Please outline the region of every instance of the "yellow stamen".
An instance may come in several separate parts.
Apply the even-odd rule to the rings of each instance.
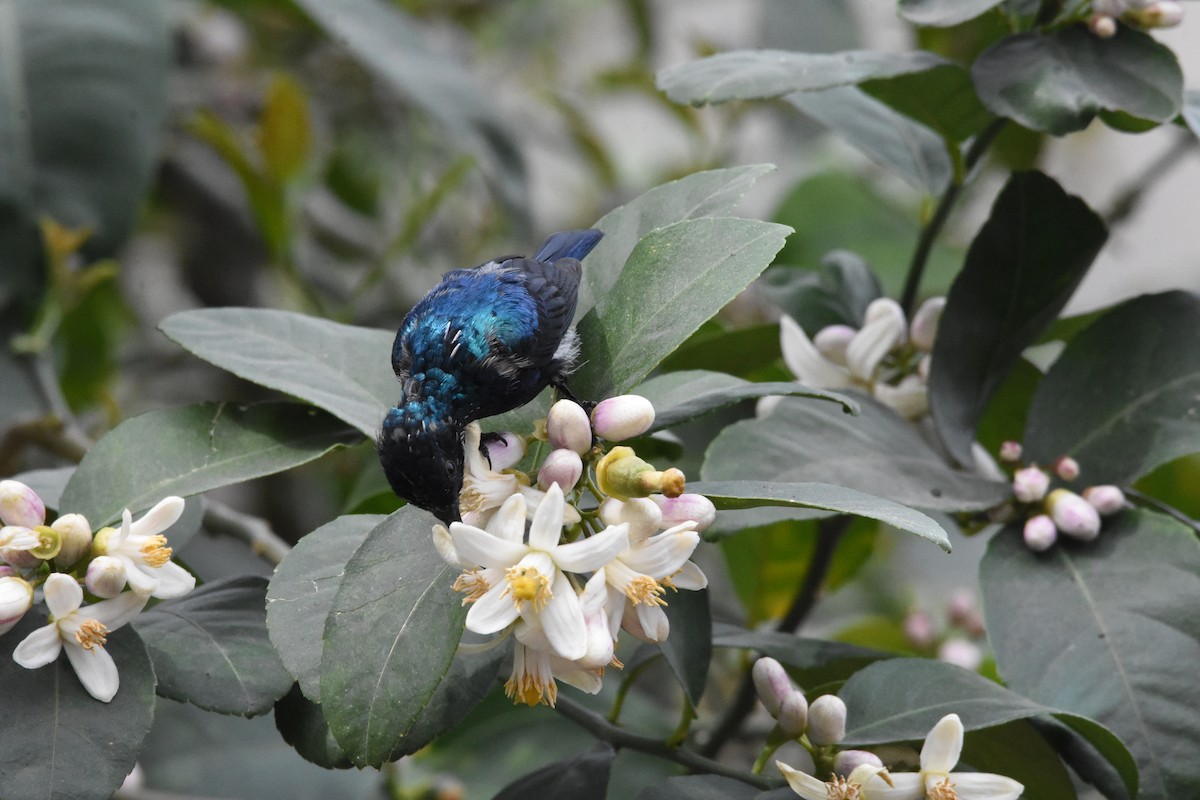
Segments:
[[[514,566],[506,570],[507,593],[512,595],[515,604],[520,607],[521,603],[528,601],[532,602],[535,611],[540,612],[552,595],[549,578],[541,574],[535,567],[527,566]]]
[[[832,774],[830,780],[826,784],[827,800],[859,800],[862,798],[861,787],[859,784],[850,782],[845,778]]]
[[[151,567],[161,567],[169,561],[173,553],[172,549],[166,546],[167,540],[163,535],[148,536],[139,550],[146,564]]]
[[[97,646],[102,646],[106,643],[107,627],[102,623],[93,619],[86,619],[81,624],[75,635],[76,642],[86,650],[91,650]]]
[[[927,797],[931,800],[959,800],[959,796],[956,791],[955,786],[947,776],[940,782],[928,788]]]
[[[513,700],[514,704],[523,703],[530,707],[538,705],[539,703],[554,707],[557,699],[557,685],[552,679],[547,683],[533,675],[523,672],[519,675],[513,675],[505,684],[505,690],[506,696]]]
[[[476,601],[486,593],[490,587],[478,569],[465,570],[456,580],[452,587],[454,591],[466,593],[461,604],[465,605]]]
[[[666,606],[666,602],[659,597],[666,591],[661,584],[648,576],[643,575],[630,580],[625,590],[626,596],[635,604]]]

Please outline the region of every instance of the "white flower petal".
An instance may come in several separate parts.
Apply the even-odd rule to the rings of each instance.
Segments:
[[[62,618],[77,610],[81,605],[83,598],[83,590],[74,579],[62,573],[51,573],[47,578],[44,584],[44,595],[47,606],[52,616],[57,620]]]
[[[620,555],[620,560],[636,571],[642,573],[658,580],[671,576],[683,567],[694,551],[699,541],[699,534],[691,530],[677,530],[673,529],[647,539],[642,545],[631,548]]]
[[[554,562],[562,569],[569,572],[590,572],[606,565],[615,559],[619,554],[628,549],[628,524],[624,523],[620,525],[609,527],[596,535],[554,548],[553,555]]]
[[[80,681],[88,692],[96,699],[106,703],[111,701],[119,688],[119,676],[117,668],[111,656],[100,645],[87,650],[77,645],[67,644],[66,653]]]
[[[83,608],[78,613],[78,617],[94,619],[104,624],[110,631],[115,630],[129,622],[144,608],[148,601],[149,597],[131,592],[124,592],[114,597]]]
[[[119,553],[110,550],[110,556],[122,562],[125,567],[127,585],[134,593],[148,598],[158,589],[159,581],[157,577],[152,574],[148,568],[126,555]]]
[[[847,347],[846,356],[850,374],[863,381],[873,381],[879,364],[892,349],[904,340],[906,333],[906,323],[903,312],[895,302],[882,297],[870,304],[866,315],[867,321]],[[876,307],[880,310],[873,315],[871,314]],[[880,303],[887,299],[887,304]]]
[[[553,656],[551,660],[553,672],[555,678],[588,694],[598,694],[602,687],[602,679],[597,670],[582,668],[571,662]]]
[[[944,717],[931,729],[924,742],[920,756],[920,765],[922,773],[949,773],[959,761],[963,742],[964,728],[957,714],[949,714]]]
[[[670,628],[669,620],[661,606],[642,603],[635,606],[637,618],[646,640],[655,643],[661,643],[669,636]]]
[[[522,544],[524,539],[526,514],[527,512],[525,499],[519,492],[511,496],[502,504],[489,521],[486,527],[487,532],[501,539]]]
[[[52,623],[37,629],[30,633],[13,651],[13,659],[19,665],[28,669],[36,669],[51,663],[56,660],[62,648],[62,640],[57,625]]]
[[[471,563],[487,567],[505,568],[516,563],[529,552],[529,548],[524,544],[497,537],[481,529],[463,523],[455,522],[450,525],[450,534],[456,549],[461,558]]]
[[[890,786],[877,774],[865,783],[865,797],[871,800],[918,800],[925,797],[925,790],[919,774],[915,773],[888,773],[893,785]]]
[[[550,487],[537,507],[532,520],[529,535],[529,546],[533,549],[547,551],[555,548],[561,538],[565,508],[565,502],[561,488],[555,482]]]
[[[171,496],[162,500],[135,522],[131,523],[130,534],[136,536],[150,536],[160,534],[169,528],[179,519],[183,512],[185,503],[181,497]]]
[[[988,773],[951,773],[950,778],[961,800],[1017,800],[1023,791],[1024,785],[1005,776]]]
[[[785,364],[799,381],[815,388],[845,388],[852,385],[850,374],[843,368],[822,356],[800,326],[790,317],[785,315],[780,319],[781,348]]]
[[[506,594],[507,584],[502,581],[488,589],[469,609],[466,620],[466,627],[475,633],[488,634],[497,632],[505,628],[519,617],[519,610],[512,597]]]
[[[825,782],[776,760],[776,766],[787,781],[791,789],[806,800],[828,800],[829,796]]]
[[[917,375],[907,375],[895,386],[878,381],[873,388],[873,394],[879,401],[891,408],[906,419],[912,420],[922,416],[928,412],[929,408],[927,386]]]
[[[32,529],[22,526],[6,526],[0,529],[0,548],[18,550],[28,550],[37,547],[40,543],[38,536]]]
[[[552,596],[540,613],[539,618],[544,632],[554,651],[564,658],[573,661],[583,657],[587,651],[587,635],[581,605],[573,587],[565,575],[556,571],[552,586]]]
[[[706,575],[693,561],[687,561],[678,572],[670,577],[672,583],[678,589],[698,591],[707,587],[708,583]]]
[[[195,588],[195,577],[180,565],[169,561],[160,567],[152,568],[152,572],[159,582],[152,595],[160,599],[171,599],[185,595]]]

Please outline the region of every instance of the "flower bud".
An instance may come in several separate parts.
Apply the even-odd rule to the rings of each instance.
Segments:
[[[822,695],[811,704],[808,716],[808,736],[811,743],[817,746],[836,744],[844,738],[847,710],[844,702],[837,695]]]
[[[1057,529],[1052,519],[1047,514],[1039,514],[1028,519],[1024,525],[1023,537],[1028,548],[1036,552],[1042,552],[1052,547],[1057,538]]]
[[[931,352],[933,348],[938,329],[939,322],[946,303],[946,297],[934,297],[928,299],[919,307],[910,324],[910,338],[914,346],[925,352]]]
[[[843,750],[836,755],[834,762],[834,772],[843,777],[848,777],[856,768],[865,764],[874,767],[883,768],[883,761],[874,753],[862,750]]]
[[[752,668],[752,678],[755,688],[760,700],[773,718],[778,718],[783,702],[794,690],[789,677],[780,662],[770,657],[762,657],[755,662]]]
[[[783,700],[780,706],[778,714],[778,725],[780,732],[790,739],[796,738],[803,734],[807,724],[808,704],[804,694],[797,690],[792,690]]]
[[[1048,475],[1035,465],[1015,471],[1012,484],[1014,496],[1021,502],[1035,502],[1044,498],[1049,487],[1050,479]]]
[[[1128,8],[1123,15],[1124,19],[1134,25],[1145,28],[1161,28],[1177,26],[1183,19],[1183,8],[1179,3],[1168,0],[1160,0],[1138,7]]]
[[[571,400],[563,399],[556,402],[549,411],[546,422],[546,429],[550,445],[556,449],[570,449],[579,454],[586,453],[592,446],[592,434],[590,422],[587,414],[581,406]]]
[[[17,569],[5,563],[0,563],[0,578],[12,576],[19,577],[19,573]]]
[[[696,522],[695,530],[699,532],[710,526],[716,517],[716,509],[712,501],[702,495],[691,493],[685,493],[674,498],[661,495],[651,495],[650,498],[658,507],[662,513],[661,526],[666,529],[690,520]]]
[[[649,399],[636,395],[623,395],[602,400],[592,411],[591,420],[596,435],[609,441],[622,441],[642,434],[650,428],[655,418],[655,410]]]
[[[1020,461],[1023,452],[1023,448],[1020,442],[1009,440],[1001,444],[998,455],[1000,460],[1005,463],[1016,463]]]
[[[649,498],[635,498],[623,501],[609,496],[600,505],[599,514],[602,521],[609,526],[629,524],[629,540],[632,545],[653,535],[664,526],[661,511]]]
[[[517,466],[525,455],[526,450],[525,441],[520,435],[509,432],[490,434],[484,445],[492,470],[498,472]]]
[[[933,643],[935,634],[933,621],[929,614],[922,610],[916,609],[908,614],[904,621],[904,633],[909,642],[918,647],[925,647]]]
[[[973,643],[964,639],[955,637],[946,639],[939,648],[937,657],[941,661],[958,666],[969,671],[977,671],[983,661],[983,654],[981,649]]]
[[[1125,494],[1119,487],[1112,485],[1099,485],[1086,488],[1082,494],[1083,498],[1096,509],[1101,516],[1109,516],[1118,512],[1127,506]]]
[[[1074,481],[1080,475],[1080,468],[1078,462],[1074,459],[1068,456],[1063,456],[1055,463],[1054,470],[1057,476],[1065,481]]]
[[[43,524],[45,517],[45,506],[39,496],[27,485],[13,480],[0,481],[0,520],[6,525],[34,528]]]
[[[907,322],[903,311],[897,302],[888,298],[879,298],[868,305],[864,317],[864,324],[847,347],[846,354],[847,366],[854,377],[863,381],[874,382],[879,364],[894,348],[905,341],[907,334]]]
[[[842,324],[834,324],[822,328],[813,338],[813,344],[824,357],[840,365],[846,365],[846,352],[850,342],[858,332],[855,328]]]
[[[78,562],[89,550],[93,542],[92,532],[86,518],[79,514],[67,514],[58,518],[51,526],[61,536],[61,547],[55,559],[56,565],[61,568],[69,568]]]
[[[602,492],[619,499],[629,499],[635,497],[647,497],[654,493],[661,493],[669,497],[679,497],[685,489],[685,475],[675,467],[664,471],[656,471],[653,466],[638,457],[631,447],[619,446],[614,448],[601,459],[596,468],[597,481]]]
[[[33,588],[28,582],[19,577],[11,576],[0,577],[0,634],[5,633],[16,625],[33,604]]]
[[[99,556],[88,564],[85,580],[85,585],[92,594],[105,599],[116,597],[124,590],[127,582],[126,569],[122,561],[110,556]]]
[[[42,560],[31,554],[27,549],[8,548],[0,549],[0,560],[10,565],[19,569],[35,569],[41,565]]]
[[[1117,33],[1117,24],[1114,18],[1108,15],[1096,14],[1089,19],[1089,28],[1093,34],[1102,39],[1112,38]]]
[[[582,459],[576,451],[564,448],[552,451],[547,457],[539,470],[537,478],[538,486],[544,491],[549,489],[552,484],[557,483],[564,492],[569,491],[574,487],[581,477],[583,469]]]
[[[38,539],[38,545],[28,550],[29,555],[41,560],[48,560],[56,557],[60,551],[62,544],[62,535],[58,530],[44,525],[40,525],[33,529]]]
[[[982,616],[977,606],[974,593],[967,589],[960,589],[953,594],[948,605],[948,616],[951,623],[974,635],[984,635],[984,626]]]
[[[1080,496],[1065,489],[1056,489],[1047,497],[1044,505],[1059,531],[1065,534],[1084,541],[1092,540],[1098,535],[1101,525],[1099,515],[1096,509]]]

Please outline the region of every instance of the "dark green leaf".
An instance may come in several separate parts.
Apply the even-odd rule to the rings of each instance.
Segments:
[[[1160,122],[1169,121],[1179,113],[1182,103],[1183,77],[1174,53],[1147,34],[1122,25],[1115,36],[1107,39],[1093,35],[1082,25],[1073,25],[1050,34],[1021,33],[1002,40],[977,57],[971,71],[980,99],[993,113],[1013,119],[1030,129],[1060,135],[1084,129],[1101,110],[1122,111],[1134,117]]]
[[[647,787],[636,796],[636,800],[755,800],[761,791],[750,785],[734,779],[717,775],[690,775],[672,777],[660,784]]]
[[[862,667],[879,660],[891,658],[892,654],[835,641],[800,637],[793,634],[770,631],[751,631],[727,624],[719,623],[714,625],[713,646],[718,647],[743,648],[753,650],[776,659],[783,664],[800,670],[804,670],[836,664],[844,664]]]
[[[999,4],[1002,0],[899,0],[899,10],[902,17],[918,25],[948,27],[973,19]]]
[[[242,576],[205,583],[184,597],[160,603],[137,617],[133,624],[149,650],[158,680],[158,694],[217,713],[254,716],[265,713],[287,692],[293,682],[268,639],[265,615],[266,580],[258,576]]]
[[[348,563],[325,624],[320,687],[323,711],[333,734],[355,765],[381,764],[402,746],[449,670],[463,629],[466,611],[451,587],[459,569],[446,564],[432,547],[431,530],[437,519],[420,509],[406,505],[373,529]]]
[[[1067,303],[1108,236],[1102,220],[1080,199],[1068,194],[1052,179],[1039,172],[1014,173],[995,201],[990,216],[973,241],[963,269],[951,288],[935,342],[929,388],[931,412],[943,444],[959,463],[971,464],[975,429],[989,402],[1026,347],[1032,344]]]
[[[1023,784],[1025,788],[1021,795],[1022,800],[1074,800],[1076,793],[1069,774],[1057,752],[1039,733],[1031,721],[1015,720],[998,726],[968,733],[965,738],[960,761],[969,765],[973,771],[1005,775]]]
[[[824,256],[819,269],[802,269],[784,266],[769,268],[757,286],[770,299],[812,336],[826,326],[837,324],[861,327],[866,307],[883,293],[877,277],[864,260],[855,253],[838,250]]]
[[[923,509],[951,511],[987,509],[1008,498],[1012,491],[1006,483],[949,467],[908,422],[870,398],[851,393],[860,402],[861,414],[849,416],[832,404],[784,397],[767,417],[739,422],[724,429],[707,449],[702,475],[705,480],[757,480],[781,483],[831,482],[877,496],[864,504],[864,512],[879,498]],[[918,522],[900,511],[897,520],[908,518],[910,525]],[[917,524],[925,531],[932,520]]]
[[[1181,108],[1183,120],[1195,136],[1200,137],[1200,89],[1186,90],[1184,96],[1184,106]]]
[[[320,670],[323,642],[312,634],[314,626],[327,617],[342,581],[346,564],[371,531],[385,520],[385,516],[362,514],[341,516],[307,534],[275,569],[266,594],[267,627],[270,637],[284,665],[299,684],[305,696],[314,702],[320,702]]]
[[[1028,458],[1047,464],[1068,453],[1079,461],[1088,484],[1127,483],[1180,456],[1200,451],[1200,348],[1181,344],[1192,341],[1200,325],[1200,295],[1179,291],[1139,297],[1115,307],[1072,339],[1040,384],[1032,400],[1024,439]]]
[[[762,272],[782,246],[789,229],[776,224],[738,218],[724,217],[688,220],[652,231],[638,243],[613,287],[579,323],[583,364],[572,377],[572,389],[584,397],[604,397],[625,391],[637,383],[704,322],[720,310]]]
[[[548,765],[519,779],[505,787],[493,800],[522,800],[533,797],[556,798],[570,798],[574,800],[605,800],[611,767],[616,753],[608,743],[600,743],[593,748],[568,759]]]
[[[862,84],[861,89],[900,113],[928,127],[950,141],[961,142],[982,131],[993,118],[976,95],[969,71],[954,64],[945,64],[923,72],[870,81]]]
[[[743,196],[760,177],[774,169],[773,165],[753,165],[695,173],[651,189],[639,197],[611,211],[594,225],[606,234],[585,259],[582,282],[576,310],[576,321],[580,320],[612,289],[636,245],[651,231],[685,220],[728,215],[739,205]]]
[[[307,405],[284,403],[267,403],[243,407],[224,403],[209,403],[151,412],[129,419],[107,434],[89,451],[63,491],[62,507],[84,515],[95,529],[118,519],[125,508],[136,514],[170,495],[186,496],[282,471],[312,461],[331,450],[359,439],[358,433],[332,417]]]
[[[112,702],[105,704],[91,697],[80,684],[64,653],[54,663],[36,670],[23,669],[12,660],[12,651],[30,632],[46,624],[45,616],[36,608],[0,639],[0,706],[4,711],[5,724],[0,725],[0,782],[5,800],[102,797],[116,790],[134,766],[155,714],[155,676],[150,660],[137,634],[127,627],[110,633],[104,647],[116,663],[121,684]]]
[[[671,635],[660,644],[663,654],[693,707],[698,706],[705,687],[712,653],[712,623],[710,614],[708,592],[702,591],[677,591],[671,594],[664,609],[670,624]]]
[[[992,539],[980,568],[989,637],[995,649],[998,669],[1009,686],[1033,700],[1094,718],[1122,738],[1138,762],[1143,799],[1186,797],[1200,784],[1200,763],[1189,755],[1200,749],[1200,721],[1194,711],[1200,704],[1194,666],[1200,659],[1200,546],[1193,532],[1167,517],[1146,511],[1127,511],[1106,521],[1098,539],[1087,544],[1064,543],[1041,555],[1027,550],[1017,531],[1008,528]]]
[[[743,400],[772,395],[791,395],[827,400],[840,404],[847,413],[857,413],[858,405],[854,400],[833,392],[811,389],[796,383],[782,382],[753,383],[721,373],[702,370],[687,370],[652,377],[636,387],[636,393],[648,398],[655,405],[655,421],[651,430],[666,429]]]
[[[307,761],[329,769],[347,769],[353,766],[333,737],[325,720],[320,705],[312,702],[305,697],[298,685],[293,685],[290,691],[275,704],[275,719],[276,727],[283,739],[290,745]]]
[[[946,63],[940,56],[920,51],[890,53],[867,51],[850,51],[838,53],[803,53],[775,50],[743,50],[723,53],[659,71],[656,86],[675,102],[694,105],[715,104],[735,99],[748,100],[775,97],[798,91],[806,92],[850,85],[871,79],[922,71]]]
[[[400,395],[390,358],[395,333],[347,325],[291,312],[252,308],[212,308],[179,312],[167,318],[159,326],[165,335],[199,357],[245,379],[307,401],[335,415],[373,439],[379,428],[385,412]]]
[[[753,375],[764,374],[769,378],[783,377],[782,369],[775,364],[781,357],[779,330],[778,324],[762,323],[745,327],[727,328],[716,320],[709,320],[661,363],[659,369],[664,372],[695,370],[714,371],[748,379]]]
[[[920,123],[896,111],[856,87],[842,87],[818,92],[796,92],[785,96],[786,101],[833,131],[882,167],[892,170],[913,187],[930,195],[937,195],[944,191],[953,176],[954,168],[943,137]]]

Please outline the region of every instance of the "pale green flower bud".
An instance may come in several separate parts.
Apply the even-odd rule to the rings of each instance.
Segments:
[[[127,581],[125,565],[119,560],[110,556],[99,556],[89,563],[85,579],[85,585],[89,592],[98,597],[107,599],[116,597],[125,589]]]
[[[571,491],[582,476],[583,466],[580,454],[573,450],[563,448],[552,451],[543,463],[538,473],[537,479],[538,485],[542,490],[548,490],[552,484],[557,483],[563,491]]]
[[[808,704],[804,694],[797,690],[792,690],[783,700],[778,711],[778,726],[781,733],[790,739],[798,738],[805,730],[807,724]]]
[[[93,542],[92,532],[86,518],[79,514],[67,514],[58,518],[51,526],[61,536],[61,547],[55,559],[56,565],[63,568],[69,568],[78,562],[89,550]]]
[[[1086,541],[1094,539],[1099,533],[1101,524],[1099,515],[1096,509],[1080,496],[1068,490],[1059,488],[1050,493],[1044,504],[1059,531],[1064,534]]]
[[[1012,485],[1014,496],[1022,502],[1035,502],[1044,498],[1049,487],[1050,479],[1048,475],[1036,466],[1030,466],[1016,471],[1014,475]]]
[[[716,517],[716,509],[712,501],[702,495],[691,493],[685,493],[674,498],[661,495],[651,495],[650,499],[657,505],[662,514],[661,527],[669,528],[687,521],[696,521],[695,531],[700,532],[710,526]]]
[[[909,331],[910,339],[915,347],[924,352],[932,352],[942,314],[946,303],[946,297],[933,297],[925,301],[918,309],[911,322]]]
[[[883,768],[883,763],[879,756],[872,752],[861,750],[843,750],[836,755],[834,762],[834,772],[846,778],[857,768],[865,764],[878,768]]]
[[[844,702],[837,695],[821,695],[811,705],[808,716],[808,736],[811,743],[817,746],[836,744],[844,738],[847,710]]]
[[[546,422],[546,431],[551,446],[556,449],[568,449],[580,454],[586,453],[592,446],[592,433],[590,421],[587,414],[581,406],[571,400],[563,399],[556,402],[549,411]]]
[[[0,577],[0,634],[6,633],[17,624],[33,604],[33,586],[20,577],[10,576]]]
[[[622,441],[640,435],[648,430],[653,424],[655,417],[654,407],[648,399],[637,395],[622,395],[603,400],[592,410],[591,421],[596,435],[609,441]]]
[[[0,520],[6,525],[34,528],[43,524],[45,519],[45,506],[39,496],[28,486],[20,482],[12,480],[0,481]]]
[[[1050,548],[1057,540],[1057,529],[1052,519],[1047,514],[1039,514],[1027,520],[1024,527],[1023,536],[1027,547],[1036,552],[1042,552]]]
[[[664,471],[658,471],[651,465],[638,457],[631,447],[619,446],[614,448],[601,459],[596,468],[597,481],[602,492],[619,499],[628,499],[636,497],[646,497],[655,493],[661,493],[669,497],[677,497],[683,493],[686,483],[685,475],[675,467]]]
[[[1099,485],[1086,488],[1082,495],[1085,500],[1094,507],[1101,516],[1109,516],[1118,512],[1128,505],[1124,493],[1119,487],[1112,485]]]
[[[773,718],[778,718],[784,700],[795,691],[783,666],[775,659],[768,657],[762,657],[755,662],[752,668],[752,679],[760,700]]]

